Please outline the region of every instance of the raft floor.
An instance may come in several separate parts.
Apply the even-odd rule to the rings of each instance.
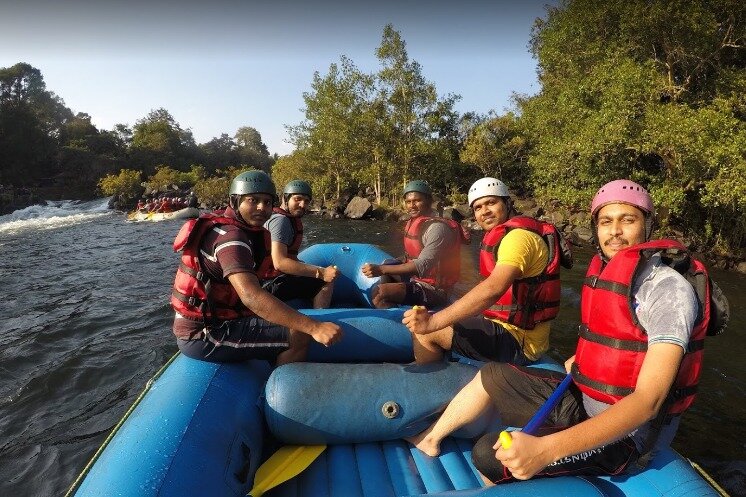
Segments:
[[[393,497],[428,494],[452,490],[476,489],[483,485],[471,461],[472,442],[468,440],[448,438],[443,442],[441,455],[436,458],[430,458],[403,440],[359,444],[331,445],[301,474],[264,495],[275,497],[299,497],[303,496],[326,497]]]

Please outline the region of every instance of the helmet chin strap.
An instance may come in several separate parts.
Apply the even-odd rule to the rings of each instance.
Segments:
[[[511,197],[501,197],[501,198],[504,202],[505,203],[508,216],[508,219],[518,214],[512,201]]]
[[[229,196],[229,206],[234,211],[237,218],[243,223],[249,225],[246,221],[242,216],[239,209],[241,195],[234,195]]]

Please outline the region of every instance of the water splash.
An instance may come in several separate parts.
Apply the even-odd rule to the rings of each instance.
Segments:
[[[11,234],[31,230],[47,230],[60,228],[88,222],[100,217],[110,215],[114,212],[108,208],[109,198],[105,198],[84,202],[74,200],[46,201],[45,205],[33,205],[4,216],[0,216],[0,234]]]

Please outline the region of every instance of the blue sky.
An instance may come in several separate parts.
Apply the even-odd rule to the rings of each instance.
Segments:
[[[534,18],[545,16],[547,0],[505,1],[472,0],[423,2],[382,0],[363,2],[279,0],[150,1],[32,0],[10,3],[6,0],[0,7],[0,68],[24,61],[41,70],[48,89],[59,95],[74,112],[87,112],[99,129],[111,129],[117,123],[132,125],[153,109],[165,107],[182,127],[191,129],[198,144],[224,133],[231,135],[242,125],[257,128],[271,153],[286,154],[293,150],[284,127],[302,122],[303,92],[309,90],[314,71],[325,74],[331,64],[346,54],[362,71],[373,72],[380,68],[374,53],[386,24],[391,22],[406,42],[410,58],[420,62],[424,77],[435,84],[439,94],[455,93],[462,95],[457,111],[505,112],[513,93],[532,94],[537,93],[536,64],[527,47]]]

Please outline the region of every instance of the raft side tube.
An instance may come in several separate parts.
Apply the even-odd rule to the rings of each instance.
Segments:
[[[545,496],[602,497],[606,495],[591,483],[581,478],[573,477],[557,477],[553,478],[536,479],[513,483],[507,483],[485,488],[477,488],[466,490],[457,490],[411,495],[406,497],[530,497]]]
[[[328,348],[314,341],[310,344],[307,359],[311,362],[410,362],[414,361],[411,333],[401,322],[404,309],[400,308],[384,309],[302,309],[301,312],[318,321],[329,321],[339,324],[343,331],[343,339]]]
[[[688,461],[671,448],[665,448],[656,454],[645,469],[640,473],[611,476],[588,477],[587,479],[610,495],[640,496],[685,497],[695,495],[699,497],[719,497],[721,494],[704,480],[697,472]]]
[[[74,494],[80,496],[116,495],[125,497],[148,496],[171,497],[190,495],[212,496],[245,495],[251,487],[253,475],[260,463],[264,440],[261,411],[256,400],[271,369],[266,361],[249,361],[241,364],[221,365],[198,361],[179,355],[153,384],[149,392],[135,408],[94,464]]]
[[[445,362],[425,365],[377,364],[342,364],[296,363],[281,366],[272,373],[265,388],[265,415],[270,432],[282,442],[290,444],[332,444],[378,442],[412,436],[426,429],[440,414],[456,393],[475,377],[477,370],[469,365]],[[492,412],[488,411],[476,421],[459,431],[459,436],[475,436],[484,432],[492,423]]]
[[[313,245],[301,251],[298,257],[303,262],[321,267],[336,265],[341,273],[334,283],[332,299],[335,306],[359,307],[372,308],[372,289],[378,283],[379,278],[369,278],[362,274],[362,266],[366,263],[380,264],[386,259],[391,259],[391,255],[373,245],[358,243],[327,243]]]

